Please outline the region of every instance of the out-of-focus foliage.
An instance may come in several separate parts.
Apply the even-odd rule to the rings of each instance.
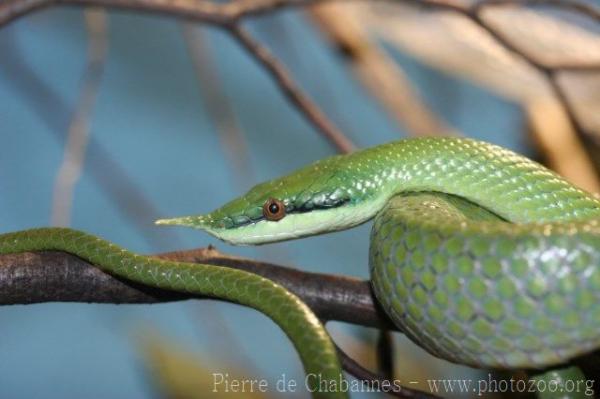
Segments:
[[[539,97],[552,96],[545,79],[523,60],[501,47],[489,34],[462,15],[445,12],[433,12],[400,4],[378,3],[372,4],[357,2],[348,5],[372,33],[429,64],[444,71],[478,83],[500,95],[521,102],[536,101]],[[583,26],[580,18],[565,18],[565,12],[542,12],[521,8],[489,7],[483,14],[484,19],[500,31],[518,47],[539,60],[550,64],[571,63],[600,64],[600,28]],[[565,82],[569,87],[569,93],[589,126],[600,132],[600,113],[596,112],[600,104],[600,73],[591,73],[578,78],[566,77]]]
[[[213,372],[217,369],[222,369],[226,368],[231,380],[240,381],[257,378],[248,376],[246,370],[236,370],[235,366],[230,365],[224,368],[221,359],[203,358],[190,352],[189,350],[163,338],[155,334],[140,339],[139,347],[145,361],[144,365],[148,372],[153,385],[161,392],[165,398],[174,399],[210,399],[233,398],[266,399],[272,397],[266,393],[262,393],[257,390],[240,392],[235,390],[227,391],[220,389],[214,389],[214,381]]]

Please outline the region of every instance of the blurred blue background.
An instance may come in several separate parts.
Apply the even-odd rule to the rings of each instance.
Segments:
[[[230,247],[196,231],[153,226],[155,218],[208,212],[260,181],[274,177],[336,152],[286,101],[265,72],[223,31],[202,27],[197,28],[219,84],[223,100],[231,108],[248,147],[247,160],[233,159],[207,103],[207,82],[197,75],[182,33],[182,24],[176,20],[117,12],[109,12],[109,51],[90,121],[90,138],[85,153],[83,172],[75,184],[69,225],[104,237],[135,251],[149,253],[214,245],[223,251],[315,271],[367,277],[368,224],[347,232],[257,248]],[[213,372],[227,372],[227,364],[237,364],[255,376],[275,380],[283,373],[302,379],[301,364],[284,335],[268,319],[252,311],[228,304],[190,301],[155,306],[127,305],[50,304],[0,307],[0,398],[134,398],[159,397],[146,372],[136,342],[140,333],[156,331],[199,354]],[[67,134],[80,92],[89,47],[82,9],[55,8],[27,16],[0,30],[0,129],[3,139],[0,154],[0,216],[2,232],[51,225],[53,193],[65,150]],[[298,11],[286,11],[252,21],[248,26],[290,70],[296,80],[338,126],[361,148],[406,136],[355,79],[342,58],[333,51],[305,15]],[[456,80],[430,69],[404,55],[393,53],[431,107],[461,132],[526,153],[530,151],[522,135],[524,123],[518,108],[464,81]],[[358,328],[332,325],[333,334],[343,341],[356,334],[361,340],[374,334]],[[443,361],[431,366],[432,375],[442,376]],[[407,344],[406,348],[430,363],[431,358]]]

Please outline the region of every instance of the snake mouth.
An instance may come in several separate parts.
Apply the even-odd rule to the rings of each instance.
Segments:
[[[166,219],[160,219],[153,222],[157,225],[162,225],[183,226],[201,230],[221,240],[234,245],[251,245],[256,243],[251,240],[244,239],[244,235],[242,233],[241,237],[237,237],[236,230],[245,230],[242,228],[233,229],[221,228],[216,226],[213,218],[209,215],[201,215],[199,216],[189,216]]]

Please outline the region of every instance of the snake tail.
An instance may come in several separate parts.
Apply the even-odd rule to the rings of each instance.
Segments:
[[[41,228],[0,235],[0,254],[47,250],[63,251],[77,256],[95,265],[104,271],[131,281],[160,288],[213,297],[233,302],[253,308],[269,317],[286,333],[298,352],[306,373],[319,378],[307,378],[308,389],[312,392],[314,398],[334,399],[347,397],[347,393],[337,388],[343,376],[335,347],[323,325],[313,312],[296,296],[283,287],[266,278],[245,271],[210,265],[167,261],[133,253],[105,240],[83,232],[66,228]],[[323,381],[327,383],[327,390],[323,390]]]

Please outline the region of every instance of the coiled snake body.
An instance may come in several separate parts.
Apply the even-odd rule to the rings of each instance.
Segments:
[[[351,154],[324,159],[281,178],[255,186],[247,194],[206,215],[163,220],[157,223],[185,225],[201,229],[232,244],[263,244],[345,229],[375,218],[370,241],[369,261],[374,291],[389,316],[409,337],[434,355],[456,362],[483,368],[548,368],[600,347],[600,202],[596,197],[577,188],[535,162],[500,147],[468,139],[450,138],[426,138],[394,142]],[[215,296],[248,305],[268,315],[284,329],[298,350],[307,372],[338,380],[340,368],[333,345],[317,318],[298,298],[273,282],[249,273],[214,266],[169,262],[133,254],[94,236],[68,229],[34,229],[0,236],[0,253],[53,249],[73,253],[114,274],[149,285]],[[316,392],[316,396],[344,396],[339,392]]]

